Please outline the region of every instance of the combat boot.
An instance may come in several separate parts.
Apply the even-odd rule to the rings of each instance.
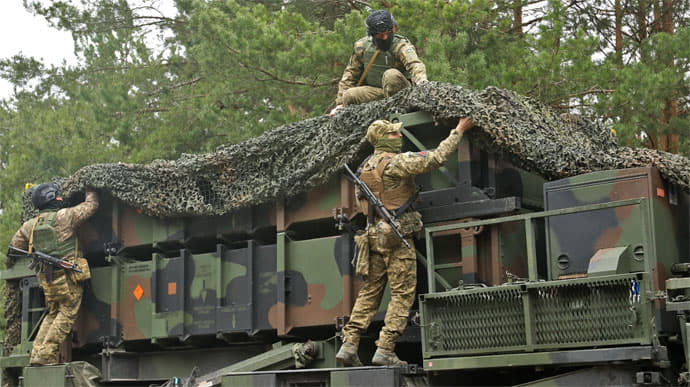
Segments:
[[[390,366],[407,367],[408,363],[399,359],[395,353],[396,352],[386,350],[378,347],[372,359],[372,364],[379,366]]]
[[[343,343],[340,349],[336,355],[336,360],[340,363],[347,367],[353,366],[358,367],[363,365],[358,356],[357,350],[357,346],[347,343]]]

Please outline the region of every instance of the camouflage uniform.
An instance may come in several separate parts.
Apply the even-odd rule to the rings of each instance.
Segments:
[[[374,63],[361,86],[357,85],[373,54],[376,50],[371,36],[360,39],[355,43],[353,53],[340,81],[336,104],[343,104],[347,105],[364,103],[390,96],[405,88],[410,86],[410,78],[413,84],[418,84],[427,80],[426,67],[418,57],[414,46],[404,36],[396,35],[390,50],[379,52]]]
[[[389,351],[394,349],[396,339],[401,335],[407,324],[409,310],[414,301],[416,282],[416,256],[413,241],[409,236],[410,231],[421,230],[421,215],[416,212],[407,212],[399,218],[401,231],[406,234],[412,249],[408,249],[398,240],[394,244],[383,241],[377,234],[380,222],[376,226],[368,225],[370,253],[369,273],[355,303],[349,320],[342,330],[344,342],[358,347],[360,335],[365,332],[379,307],[387,280],[391,290],[391,297],[377,344],[379,348]],[[385,198],[386,191],[393,191],[405,186],[414,188],[414,176],[434,170],[444,163],[455,150],[462,136],[457,130],[453,129],[448,137],[440,143],[436,150],[427,152],[392,153],[376,151],[363,167],[363,171],[376,168],[384,161],[388,162],[383,171],[382,177]],[[382,127],[379,136],[387,134],[386,128]],[[378,123],[388,121],[376,121],[372,127]],[[386,199],[381,198],[387,208]]]
[[[39,283],[45,295],[47,314],[42,322],[33,344],[30,364],[49,364],[58,362],[59,347],[71,330],[81,303],[83,287],[79,280],[85,279],[83,275],[79,279],[71,274],[57,268],[54,272],[52,282],[48,283],[46,275],[42,273],[38,274]],[[52,217],[53,221],[52,225],[59,243],[67,242],[71,239],[75,240],[74,248],[61,257],[71,262],[75,262],[81,255],[76,242],[76,227],[95,213],[98,207],[98,197],[96,193],[89,190],[86,194],[86,200],[77,206],[61,209],[56,212],[52,210],[44,210],[35,218],[25,222],[12,238],[11,245],[18,248],[28,250],[35,223],[40,222]],[[34,240],[34,244],[39,246],[42,241]],[[88,265],[84,268],[80,265],[80,269],[88,271]]]

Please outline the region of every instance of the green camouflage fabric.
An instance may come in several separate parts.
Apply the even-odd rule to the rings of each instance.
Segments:
[[[398,69],[388,69],[383,73],[382,80],[382,88],[368,85],[349,88],[343,93],[342,102],[345,105],[352,105],[365,103],[391,96],[397,93],[403,89],[411,86],[411,84],[403,74]]]
[[[53,225],[58,241],[62,242],[74,236],[76,228],[95,213],[99,205],[97,192],[91,190],[87,190],[84,202],[72,207],[60,209],[57,213]],[[17,248],[28,250],[30,238],[34,220],[31,219],[24,222],[20,229],[16,232],[11,241],[11,245]],[[66,255],[62,257],[65,258],[73,256],[73,250]]]
[[[601,170],[626,168],[651,165],[657,167],[665,180],[690,190],[690,162],[683,156],[648,149],[617,146],[615,138],[608,127],[587,119],[566,121],[547,106],[507,90],[491,87],[476,92],[459,86],[430,81],[423,84],[407,88],[389,98],[361,105],[345,106],[332,118],[327,115],[285,125],[239,144],[223,145],[212,153],[193,155],[186,154],[174,161],[156,161],[149,164],[99,164],[86,166],[75,173],[62,186],[63,197],[75,201],[87,185],[110,193],[114,197],[150,216],[164,217],[218,215],[249,206],[289,198],[322,185],[342,170],[344,163],[357,164],[371,151],[371,146],[363,137],[372,121],[398,113],[425,111],[431,113],[438,125],[453,125],[461,117],[470,116],[477,126],[470,135],[472,142],[485,150],[550,180]],[[25,201],[23,216],[33,211],[29,201]]]
[[[359,293],[348,322],[342,329],[344,342],[358,346],[360,337],[366,330],[379,307],[387,281],[391,290],[391,297],[384,320],[384,325],[376,343],[378,347],[393,351],[395,342],[405,329],[410,308],[414,302],[416,282],[416,263],[414,256],[414,245],[412,239],[407,239],[413,250],[409,250],[400,242],[396,248],[390,249],[383,249],[386,253],[371,252],[369,273]],[[378,250],[374,245],[372,250]]]
[[[456,129],[450,130],[450,135],[440,143],[436,150],[427,152],[411,152],[399,153],[393,157],[384,171],[383,176],[384,189],[391,189],[400,186],[405,179],[410,180],[416,175],[422,174],[433,170],[437,168],[447,161],[448,157],[455,151],[462,136]],[[373,157],[366,164],[375,163],[378,159],[377,154],[380,152],[375,152]]]
[[[35,340],[30,362],[38,364],[56,363],[59,346],[71,330],[81,303],[82,291],[82,285],[73,281],[61,270],[56,270],[52,282],[48,283],[43,273],[38,275],[39,283],[44,292],[48,313],[42,322]],[[74,237],[77,227],[94,214],[98,208],[99,203],[97,193],[88,188],[84,202],[72,207],[60,209],[55,216],[53,226],[58,241],[64,241]],[[24,223],[12,238],[11,245],[21,249],[28,250],[34,220],[30,219]],[[73,248],[63,257],[71,261],[75,258],[75,251]],[[40,245],[40,240],[35,240],[36,245]],[[44,213],[40,216],[46,216],[50,213]]]
[[[426,67],[418,57],[415,48],[407,39],[400,35],[396,35],[399,41],[397,45],[391,49],[393,60],[391,68],[396,69],[402,76],[402,71],[406,71],[411,77],[413,83],[418,84],[427,80]],[[372,38],[369,36],[359,39],[354,45],[353,52],[350,58],[347,66],[339,83],[339,88],[336,100],[336,104],[343,103],[344,94],[347,90],[356,86],[367,64],[364,61],[364,52],[373,45]]]
[[[37,250],[47,254],[59,257],[64,257],[70,255],[74,255],[77,244],[75,235],[70,236],[65,239],[59,239],[54,224],[58,211],[56,210],[45,210],[39,215],[28,223],[32,223],[34,240],[33,241],[33,250]]]
[[[378,141],[389,133],[398,131],[402,128],[403,124],[401,123],[397,123],[393,124],[387,120],[377,120],[372,123],[367,129],[366,138],[368,142],[375,146],[378,142]]]
[[[46,304],[48,311],[41,325],[34,341],[30,360],[30,364],[52,364],[58,362],[59,347],[70,332],[75,321],[81,304],[83,289],[82,284],[71,281],[63,271],[57,272],[52,282],[48,285],[43,274],[39,275],[39,282],[45,294]]]
[[[316,349],[313,343],[311,341],[304,343],[294,343],[291,348],[291,352],[294,360],[295,360],[295,368],[300,369],[307,368],[310,363],[312,363],[316,355]]]
[[[410,308],[414,302],[416,283],[416,258],[413,239],[406,238],[413,248],[409,249],[400,242],[389,243],[396,236],[384,237],[378,223],[368,227],[370,252],[369,261],[369,273],[355,303],[349,320],[342,330],[345,342],[358,346],[361,334],[365,332],[378,308],[387,282],[391,290],[391,297],[384,320],[384,324],[376,344],[380,348],[391,351],[394,349],[396,340],[402,333],[406,326]],[[457,130],[453,128],[447,138],[442,141],[434,152],[410,152],[395,154],[383,172],[384,188],[394,188],[417,175],[431,171],[442,165],[455,150],[462,136]],[[421,216],[417,213],[403,215],[400,219],[401,227],[406,231],[419,231],[421,227]],[[378,125],[371,125],[366,137],[375,140],[395,127],[383,121]],[[363,168],[376,167],[382,157],[390,154],[376,151]]]

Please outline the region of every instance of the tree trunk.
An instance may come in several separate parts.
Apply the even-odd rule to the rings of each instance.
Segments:
[[[674,29],[673,10],[674,0],[662,0],[661,21],[661,31],[670,34],[674,34]]]
[[[677,134],[670,131],[669,124],[678,114],[678,100],[674,91],[666,102],[662,114],[660,122],[660,126],[664,129],[664,133],[658,135],[658,149],[664,151],[675,153],[679,152],[679,139]],[[654,24],[653,33],[663,33],[674,34],[673,13],[673,0],[655,0],[653,4]],[[669,68],[674,66],[674,59],[672,56],[666,64]]]
[[[662,15],[662,31],[671,35],[674,34],[673,13],[673,0],[663,0]],[[678,115],[678,102],[675,91],[666,103],[664,111],[664,123],[666,124],[670,123],[672,119]],[[669,133],[668,151],[674,153],[678,153],[679,149],[679,142],[677,133]],[[667,64],[670,67],[675,66],[673,56]]]
[[[638,5],[636,12],[636,17],[639,30],[638,39],[641,44],[647,37],[647,8],[647,4],[646,0],[639,0]]]
[[[661,6],[660,2],[663,0],[653,0],[653,32],[656,33],[660,32],[662,29],[662,15]]]
[[[621,5],[621,0],[615,0],[615,49],[616,61],[619,68],[623,68],[623,54],[622,50],[623,48],[622,31],[622,23],[623,11]]]
[[[513,7],[514,15],[514,33],[520,37],[524,36],[523,35],[522,23],[523,23],[522,19],[523,13],[522,4],[522,0],[515,0],[514,9]]]

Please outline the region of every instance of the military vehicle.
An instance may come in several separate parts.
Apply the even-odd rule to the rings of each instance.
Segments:
[[[155,219],[103,192],[99,211],[81,228],[81,241],[92,269],[77,323],[61,351],[61,365],[28,368],[30,349],[45,307],[36,279],[22,258],[0,273],[6,284],[19,289],[21,323],[16,342],[0,356],[5,385],[154,385],[224,386],[247,385],[304,386],[369,385],[522,385],[666,384],[687,383],[690,298],[688,194],[662,179],[654,167],[601,171],[549,182],[463,140],[455,157],[439,170],[416,178],[421,190],[417,206],[426,226],[416,241],[418,262],[417,299],[408,325],[395,350],[410,366],[338,368],[334,356],[341,342],[339,331],[349,314],[361,283],[351,264],[354,248],[352,234],[366,222],[355,201],[353,184],[340,174],[326,184],[296,197],[245,208],[218,216]],[[391,115],[390,120],[404,122],[405,152],[435,147],[451,127],[437,127],[427,112]],[[360,344],[360,357],[368,364],[388,300],[387,293],[369,331]]]

